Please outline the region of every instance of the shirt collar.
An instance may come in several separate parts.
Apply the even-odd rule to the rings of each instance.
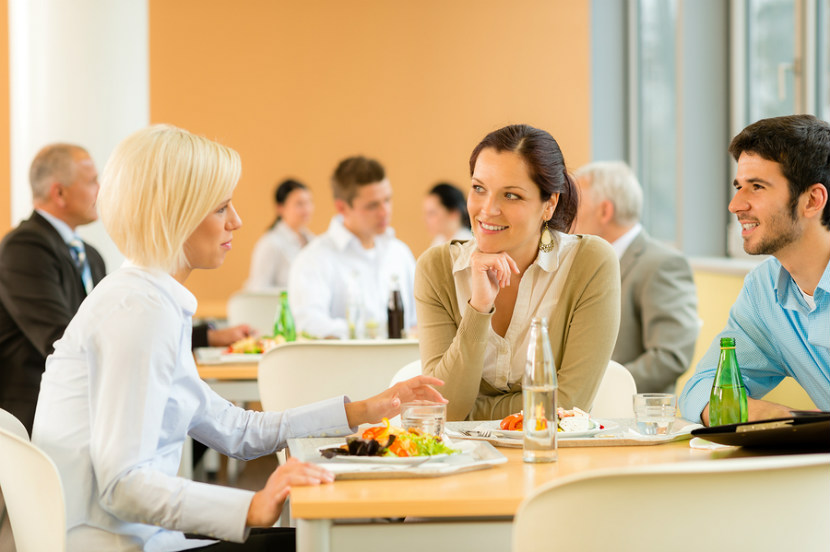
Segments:
[[[642,227],[640,223],[636,223],[633,227],[611,244],[618,257],[621,258],[625,252],[641,231]]]
[[[539,250],[536,258],[527,270],[531,270],[533,266],[537,266],[541,269],[549,273],[554,272],[559,266],[561,262],[561,255],[566,245],[579,238],[574,235],[562,233],[551,229],[551,233],[554,239],[554,246],[552,250],[548,252]],[[470,261],[472,253],[477,249],[475,237],[461,244],[460,245],[460,253],[453,263],[453,273],[462,271],[470,267]]]
[[[185,315],[192,317],[196,311],[198,303],[196,298],[188,289],[169,274],[160,269],[140,266],[129,260],[125,260],[121,268],[136,270],[149,280],[152,280],[156,286],[167,292],[179,306]]]
[[[63,240],[68,244],[71,240],[76,238],[80,239],[68,224],[62,220],[40,209],[35,209],[38,214],[39,214],[51,224],[59,234]]]
[[[801,307],[803,302],[801,293],[791,275],[778,260],[773,257],[770,262],[775,262],[779,265],[778,275],[774,290],[777,302],[783,307],[792,310]],[[830,263],[828,263],[813,294],[814,299],[818,300],[818,290],[825,294],[830,293]]]
[[[346,249],[353,242],[356,248],[364,249],[358,237],[344,226],[342,215],[335,215],[331,220],[328,230],[328,234],[338,249],[342,251]],[[375,236],[375,247],[381,246],[394,237],[394,230],[390,227],[382,234]]]

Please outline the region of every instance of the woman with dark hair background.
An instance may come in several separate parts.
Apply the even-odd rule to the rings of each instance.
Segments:
[[[490,133],[474,149],[470,159],[471,187],[467,203],[475,238],[464,243],[450,243],[427,250],[416,263],[415,293],[421,356],[425,373],[445,380],[442,392],[448,400],[448,419],[498,419],[522,409],[521,381],[526,359],[532,317],[547,317],[559,388],[559,406],[589,410],[613,349],[619,325],[620,280],[618,259],[608,243],[596,237],[566,234],[577,212],[577,190],[567,170],[558,144],[548,132],[525,125],[511,125]]]
[[[288,178],[278,186],[275,192],[276,218],[267,232],[258,241],[253,251],[250,272],[245,288],[251,291],[282,289],[287,287],[291,263],[300,251],[315,236],[306,228],[313,213],[314,207],[311,193],[305,184]]]
[[[451,184],[442,182],[435,185],[428,193],[424,200],[423,208],[424,220],[428,231],[433,238],[431,247],[453,240],[470,240],[473,236],[470,230],[470,220],[467,210],[466,199],[463,192]]]

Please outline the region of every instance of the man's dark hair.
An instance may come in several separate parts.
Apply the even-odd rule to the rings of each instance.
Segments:
[[[749,153],[780,164],[783,175],[788,179],[791,215],[795,219],[798,199],[812,184],[820,183],[830,192],[830,124],[811,115],[792,115],[759,120],[746,128],[734,137],[729,147],[730,153],[737,162],[742,153]],[[830,230],[830,200],[822,212],[821,223]]]
[[[361,186],[378,183],[385,179],[385,172],[383,167],[378,161],[362,156],[354,156],[341,161],[337,167],[332,177],[332,189],[334,198],[344,200],[347,204],[351,205]]]

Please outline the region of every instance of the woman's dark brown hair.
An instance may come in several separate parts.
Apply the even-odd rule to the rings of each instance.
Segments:
[[[542,201],[547,201],[554,193],[559,193],[559,199],[552,218],[548,221],[551,228],[563,232],[567,232],[576,216],[578,201],[578,196],[573,178],[567,172],[563,156],[556,140],[546,131],[527,125],[510,125],[489,133],[474,149],[470,158],[470,174],[473,175],[479,153],[486,148],[491,148],[498,152],[510,151],[519,155],[523,158],[529,169],[529,175],[539,189]]]

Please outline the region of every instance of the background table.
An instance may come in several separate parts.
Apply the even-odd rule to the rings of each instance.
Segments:
[[[211,388],[224,398],[236,404],[243,404],[249,402],[259,401],[259,392],[257,383],[258,361],[216,364],[203,364],[197,363],[197,369],[200,376]]]
[[[301,552],[363,549],[369,543],[386,543],[397,552],[451,550],[510,551],[512,518],[524,498],[542,484],[568,475],[607,468],[725,458],[753,454],[737,449],[714,451],[691,449],[688,440],[652,446],[570,448],[559,450],[559,462],[547,464],[524,464],[521,459],[522,449],[499,449],[508,459],[507,464],[480,471],[429,479],[346,480],[314,487],[293,487],[291,494],[291,512],[297,523],[297,549]],[[408,522],[368,523],[366,519],[354,522],[355,518],[405,518]],[[602,530],[602,520],[598,520],[598,530]],[[591,515],[575,511],[572,515]],[[415,521],[410,518],[426,518]]]

